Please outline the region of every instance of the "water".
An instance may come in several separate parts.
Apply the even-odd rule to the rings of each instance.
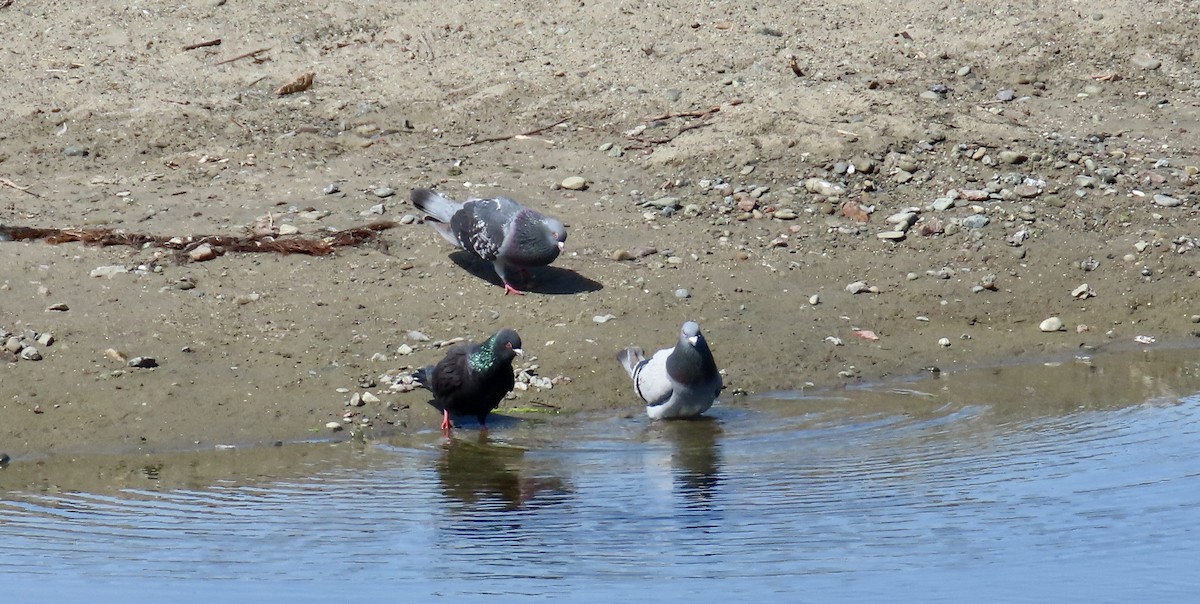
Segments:
[[[713,420],[662,424],[604,414],[581,418],[510,421],[489,436],[462,430],[448,443],[436,431],[369,445],[309,444],[261,450],[79,458],[17,463],[0,472],[0,581],[7,601],[64,600],[124,603],[132,593],[156,602],[333,601],[352,597],[388,601],[514,602],[518,601],[795,602],[1181,602],[1200,594],[1200,352],[1177,350],[1153,354],[1131,353],[1085,362],[995,368],[872,387],[733,400],[713,412]]]

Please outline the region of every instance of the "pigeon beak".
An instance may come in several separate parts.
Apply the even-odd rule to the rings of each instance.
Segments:
[[[691,336],[693,337],[688,337],[687,340],[692,346],[696,345],[698,341],[698,336]]]
[[[523,350],[520,348],[513,348],[512,351],[519,357],[523,357]]]

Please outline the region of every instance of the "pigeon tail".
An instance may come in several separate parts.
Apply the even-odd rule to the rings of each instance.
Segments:
[[[638,347],[630,347],[620,351],[617,355],[617,359],[626,370],[630,377],[633,378],[635,374],[638,365],[645,361],[643,348]]]
[[[432,391],[432,377],[434,366],[431,365],[417,369],[412,375],[416,383],[420,386]]]
[[[461,204],[456,203],[429,189],[420,188],[412,190],[411,197],[413,205],[439,222],[449,224],[453,215],[461,208]]]

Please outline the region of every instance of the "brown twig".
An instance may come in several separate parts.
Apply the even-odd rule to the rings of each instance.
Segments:
[[[182,47],[182,51],[189,51],[204,47],[219,46],[222,42],[221,38],[205,41],[197,43],[186,45]]]
[[[716,105],[704,110],[700,110],[674,113],[668,113],[650,117],[644,119],[643,122],[648,122],[661,121],[676,118],[698,118],[707,116],[722,111],[722,105]],[[742,104],[743,100],[735,98],[724,105],[731,107]]]
[[[568,121],[571,117],[567,116],[552,124],[522,133],[502,136],[492,137],[450,145],[452,147],[465,147],[480,144],[503,141],[513,139],[519,137],[524,137],[536,135],[562,124]]]
[[[87,244],[103,246],[121,245],[132,247],[154,246],[183,252],[207,244],[224,252],[269,252],[283,254],[330,255],[339,247],[360,246],[376,237],[382,231],[395,227],[397,223],[388,220],[338,231],[322,239],[298,237],[281,239],[265,234],[241,236],[207,235],[180,237],[121,232],[106,228],[71,229],[10,226],[0,226],[0,241],[42,240],[54,244],[76,241]]]
[[[12,188],[30,195],[36,197],[42,197],[39,195],[29,190],[30,186],[25,186],[23,187],[6,178],[0,178],[0,185],[6,186]]]
[[[676,132],[669,136],[651,139],[643,137],[631,137],[633,140],[646,145],[655,145],[667,143],[673,140],[685,132],[713,125],[712,121],[704,121],[686,125],[682,127]]]
[[[804,75],[802,68],[799,66],[797,58],[793,55],[789,60],[788,66],[796,77],[803,77]]]
[[[214,66],[218,66],[254,56],[267,51],[271,50],[271,47],[267,47],[252,51],[215,63]]]

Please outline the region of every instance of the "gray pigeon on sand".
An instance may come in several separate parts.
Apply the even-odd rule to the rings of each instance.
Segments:
[[[507,197],[468,200],[460,203],[449,199],[432,190],[420,188],[413,190],[411,196],[413,205],[428,215],[427,222],[449,242],[490,263],[504,284],[505,293],[522,294],[512,283],[513,271],[525,273],[526,267],[545,266],[554,261],[563,249],[567,237],[566,228],[558,219],[546,216]]]
[[[713,405],[723,386],[723,381],[711,352],[697,322],[687,321],[682,327],[678,341],[674,347],[662,349],[646,360],[643,349],[636,347],[625,348],[616,357],[632,379],[636,393],[647,403],[646,412],[651,419],[691,418],[702,414]]]

